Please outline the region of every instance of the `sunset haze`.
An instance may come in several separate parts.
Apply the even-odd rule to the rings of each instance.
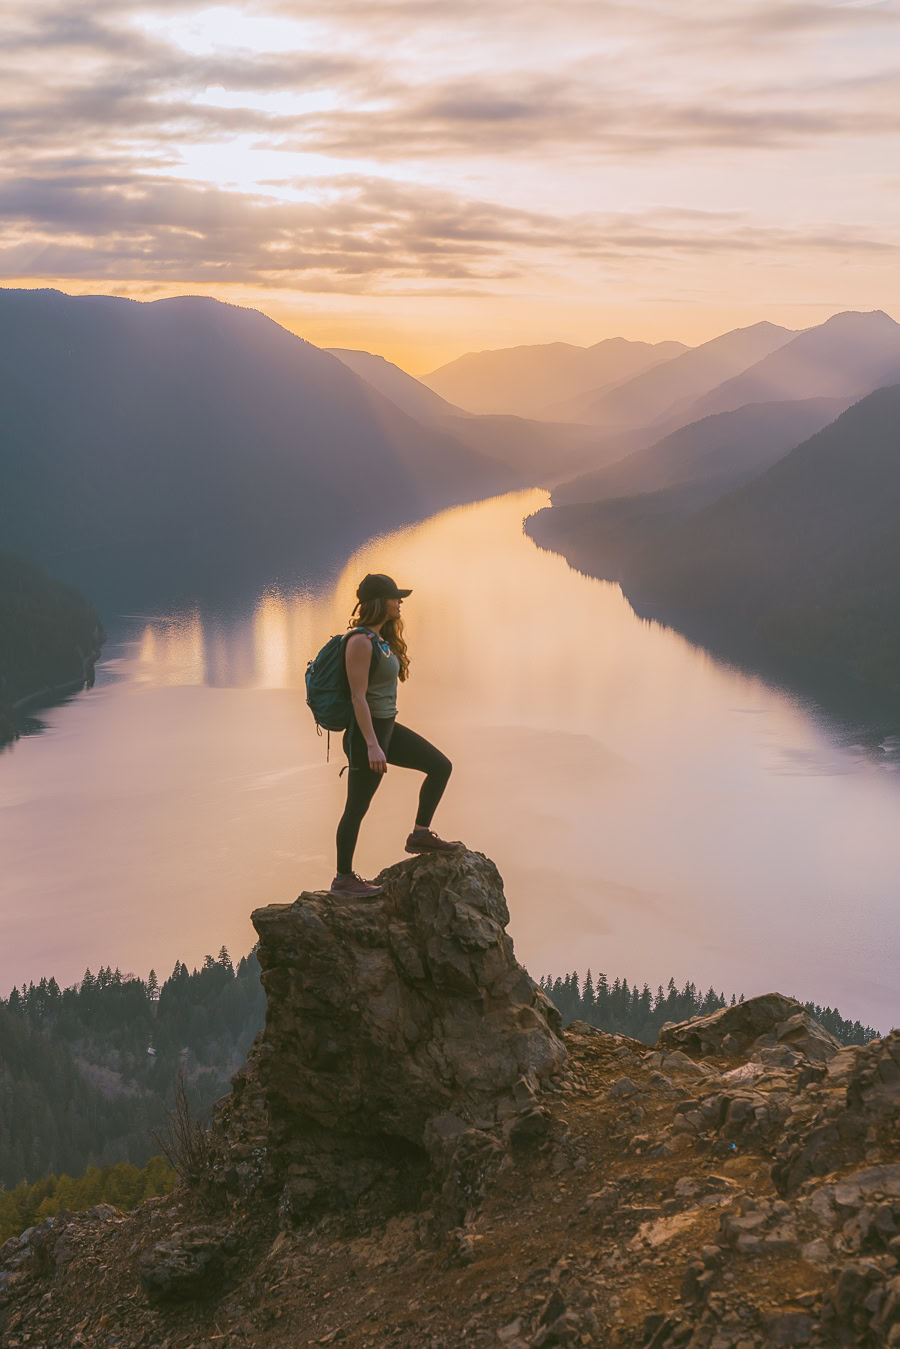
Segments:
[[[762,319],[797,331],[845,309],[900,311],[897,253],[898,11],[894,3],[664,3],[457,4],[364,0],[219,6],[103,0],[77,4],[16,0],[5,8],[2,99],[6,136],[0,187],[4,284],[152,298],[194,292],[258,308],[317,344],[376,351],[421,374],[469,350],[560,340],[586,346],[609,337],[696,344]]]

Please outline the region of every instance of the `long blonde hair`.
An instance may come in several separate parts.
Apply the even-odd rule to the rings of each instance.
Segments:
[[[403,632],[403,622],[401,618],[384,621],[387,610],[387,601],[384,596],[360,602],[358,615],[350,620],[350,627],[373,627],[383,623],[380,632],[381,638],[386,642],[399,661],[399,681],[404,682],[407,678],[410,664]]]

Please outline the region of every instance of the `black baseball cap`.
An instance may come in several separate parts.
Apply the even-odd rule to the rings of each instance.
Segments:
[[[409,589],[399,588],[390,576],[383,574],[367,574],[358,587],[356,592],[357,598],[360,602],[381,598],[405,598],[413,592]]]

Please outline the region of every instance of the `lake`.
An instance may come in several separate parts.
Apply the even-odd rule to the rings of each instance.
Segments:
[[[897,985],[900,778],[896,753],[856,746],[807,704],[719,662],[668,628],[636,618],[617,585],[586,578],[524,536],[522,518],[548,502],[547,493],[531,490],[456,509],[364,545],[327,583],[299,593],[266,592],[245,612],[136,615],[114,621],[95,688],[44,714],[45,729],[0,753],[0,846],[3,858],[3,902],[0,914],[0,991],[45,974],[69,984],[102,964],[165,978],[178,958],[193,966],[225,944],[235,957],[252,946],[251,909],[329,884],[334,871],[333,838],[345,791],[339,742],[317,738],[302,687],[307,659],[350,617],[357,581],[368,571],[388,572],[414,592],[404,605],[412,677],[400,690],[400,719],[440,745],[456,766],[434,827],[492,856],[504,876],[517,954],[533,974],[599,971],[655,986],[669,978],[751,995],[772,989],[829,1004],[884,1031],[900,1021]],[[419,776],[392,768],[364,822],[355,866],[368,877],[399,857],[414,815]]]

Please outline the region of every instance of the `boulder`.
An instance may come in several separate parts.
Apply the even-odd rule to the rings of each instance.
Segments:
[[[212,1297],[217,1293],[225,1273],[227,1258],[238,1250],[238,1241],[233,1233],[209,1226],[200,1226],[177,1231],[169,1238],[156,1244],[143,1253],[140,1264],[142,1285],[150,1302],[157,1306]]]
[[[837,1080],[845,1089],[827,1091],[824,1100],[812,1095],[809,1108],[795,1110],[775,1150],[772,1179],[782,1195],[794,1194],[810,1178],[821,1177],[864,1158],[874,1158],[880,1151],[891,1157],[900,1145],[900,1031],[896,1031],[855,1050],[850,1066]],[[831,1084],[825,1074],[825,1088]]]
[[[705,1055],[754,1058],[771,1065],[793,1066],[803,1060],[822,1065],[841,1050],[840,1042],[815,1021],[797,1001],[777,993],[768,993],[681,1023],[666,1023],[659,1032],[658,1043],[661,1048],[671,1051],[680,1050],[695,1057]]]
[[[566,1058],[559,1013],[516,960],[506,928],[509,918],[501,877],[490,859],[462,848],[453,853],[413,858],[381,873],[382,893],[362,900],[339,899],[326,892],[303,892],[294,903],[268,906],[252,913],[268,1007],[265,1026],[213,1132],[228,1135],[220,1151],[240,1188],[267,1181],[279,1166],[283,1211],[299,1215],[335,1203],[354,1204],[386,1178],[415,1189],[437,1165],[442,1184],[452,1175],[462,1200],[472,1201],[497,1157],[496,1142],[541,1145],[549,1125],[537,1101],[542,1082],[558,1073]],[[245,1172],[236,1175],[236,1156]]]

